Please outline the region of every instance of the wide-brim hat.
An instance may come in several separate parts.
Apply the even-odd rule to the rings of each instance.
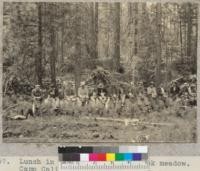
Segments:
[[[103,88],[104,86],[101,82],[98,86],[98,88]]]
[[[82,81],[80,85],[82,86],[86,85],[85,84],[84,80],[83,83]]]
[[[154,85],[154,82],[152,81],[151,80],[150,85]]]

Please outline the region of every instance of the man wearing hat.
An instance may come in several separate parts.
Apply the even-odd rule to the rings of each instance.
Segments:
[[[82,101],[82,105],[83,107],[86,103],[87,105],[89,93],[88,89],[85,85],[85,82],[81,82],[81,84],[78,90],[78,96],[81,100]]]
[[[154,82],[152,81],[151,80],[150,85],[151,86],[147,87],[147,95],[151,104],[152,108],[155,108],[156,102],[157,93],[156,88],[154,85]]]
[[[101,96],[101,93],[104,92],[106,96],[107,92],[103,84],[104,83],[99,83],[97,87],[97,92],[98,96]]]
[[[172,96],[174,100],[178,94],[179,96],[180,90],[179,86],[178,86],[176,81],[172,81],[170,88],[170,92],[171,98]]]
[[[156,98],[157,97],[157,93],[156,89],[154,85],[154,82],[152,81],[151,80],[150,85],[151,86],[147,87],[147,95],[151,97],[152,98]]]
[[[190,88],[188,83],[186,81],[182,86],[180,91],[180,95],[183,95],[185,92],[189,94],[189,88]]]

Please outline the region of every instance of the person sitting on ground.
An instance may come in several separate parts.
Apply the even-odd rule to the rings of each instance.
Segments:
[[[58,97],[60,100],[64,99],[65,95],[65,92],[64,87],[62,83],[59,83],[58,86]]]
[[[92,95],[90,97],[91,102],[94,102],[93,105],[96,103],[97,96],[97,92],[94,90],[93,89]]]
[[[139,81],[136,89],[136,93],[140,96],[140,95],[144,94],[145,88],[144,90],[144,85],[142,81],[140,81],[140,83]]]
[[[185,107],[189,106],[189,96],[188,92],[184,92],[181,96],[181,100],[183,107],[187,108]]]
[[[97,94],[95,90],[93,90],[92,94],[89,99],[89,101],[90,109],[91,113],[96,112],[97,104]]]
[[[154,82],[152,81],[151,80],[150,85],[151,86],[147,87],[147,95],[152,98],[156,98],[157,97],[157,93],[156,89],[154,85]]]
[[[54,103],[53,97],[52,99],[49,94],[48,94],[46,98],[44,99],[43,104],[46,108],[52,108],[52,104]]]
[[[197,82],[197,80],[196,75],[193,75],[191,79],[191,83],[196,84]]]
[[[104,83],[99,83],[97,87],[97,95],[100,96],[101,96],[101,94],[103,91],[106,96],[108,93],[104,85],[102,84]]]
[[[116,110],[117,100],[117,95],[114,93],[112,93],[110,98],[109,107],[109,114],[113,114],[112,115],[116,114]]]
[[[61,109],[61,105],[62,107],[63,105],[65,94],[64,87],[60,79],[57,84],[57,93],[55,97],[55,108],[56,110]]]
[[[188,93],[189,95],[190,91],[189,89],[190,89],[189,83],[185,82],[182,86],[180,90],[180,93],[178,94],[182,95],[186,93]]]
[[[165,90],[164,87],[163,83],[161,83],[157,91],[158,96],[162,97],[166,97],[167,95]]]
[[[166,107],[168,107],[167,100],[167,94],[164,88],[164,87],[163,83],[161,83],[157,91],[158,96],[159,100],[159,101],[161,108]]]
[[[106,98],[105,93],[103,90],[98,98],[98,104],[99,114],[102,116],[104,114],[105,110],[105,105],[107,101],[107,96]]]
[[[126,95],[123,89],[120,90],[120,95],[119,93],[121,102],[121,107],[124,107],[125,103]]]
[[[172,81],[169,92],[170,92],[170,96],[175,100],[176,96],[179,95],[180,91],[180,89],[176,81]]]
[[[49,94],[51,98],[55,98],[56,96],[56,87],[55,89],[54,85],[51,85],[49,90]]]
[[[126,93],[125,97],[123,110],[126,116],[127,117],[131,117],[132,115],[132,101],[133,95],[131,91],[130,90]]]
[[[43,92],[41,88],[40,89],[40,85],[35,85],[35,88],[33,89],[31,94],[33,99],[33,103],[32,107],[33,115],[35,115],[39,108],[39,107],[41,104],[43,96]]]
[[[64,98],[65,104],[64,109],[66,110],[66,114],[69,115],[73,115],[76,107],[77,110],[78,106],[75,100],[76,96],[65,96],[65,100]]]
[[[144,105],[144,102],[143,104],[144,100],[144,96],[146,93],[145,86],[144,88],[144,84],[141,80],[140,82],[138,82],[137,88],[135,93],[137,94],[136,99],[137,103],[137,107],[140,111],[144,111],[144,107],[143,109]]]
[[[147,87],[147,95],[153,109],[157,108],[156,102],[157,94],[156,88],[153,81],[152,82],[151,80],[150,85],[151,86]]]
[[[88,103],[89,93],[88,89],[85,85],[85,82],[81,82],[81,84],[78,90],[78,96],[82,102],[82,106],[84,106]]]
[[[151,106],[150,102],[148,98],[147,91],[144,91],[144,93],[142,97],[144,109],[145,112],[150,112],[151,110]]]
[[[196,91],[197,87],[196,89],[196,84],[192,83],[189,85],[188,91],[190,96],[196,96],[197,91],[196,93]]]
[[[187,85],[187,90],[184,91],[188,93],[188,104],[191,106],[196,106],[197,102],[196,99],[197,95],[196,88],[196,84],[195,83],[191,83]]]
[[[111,103],[110,105],[111,101],[111,99],[108,95],[107,98],[107,99],[105,103],[105,111],[108,115],[109,111],[109,110]]]
[[[74,95],[75,94],[74,89],[75,91],[75,86],[73,81],[68,81],[70,82],[64,81],[63,83],[65,94],[68,96]]]
[[[197,106],[197,101],[196,96],[192,96],[192,98],[191,96],[188,103],[191,107],[196,106]]]

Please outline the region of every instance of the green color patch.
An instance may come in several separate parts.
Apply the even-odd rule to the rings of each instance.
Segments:
[[[115,156],[115,160],[118,161],[123,161],[124,159],[124,155],[121,153],[116,153]]]

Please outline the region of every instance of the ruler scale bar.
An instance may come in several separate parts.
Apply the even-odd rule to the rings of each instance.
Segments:
[[[147,162],[141,161],[139,162],[104,162],[92,162],[88,163],[84,162],[74,162],[60,163],[59,166],[60,171],[69,171],[70,169],[75,170],[90,170],[94,171],[101,170],[101,171],[105,170],[116,170],[114,171],[121,170],[127,170],[139,169],[144,171],[145,170],[149,170],[150,166]]]

